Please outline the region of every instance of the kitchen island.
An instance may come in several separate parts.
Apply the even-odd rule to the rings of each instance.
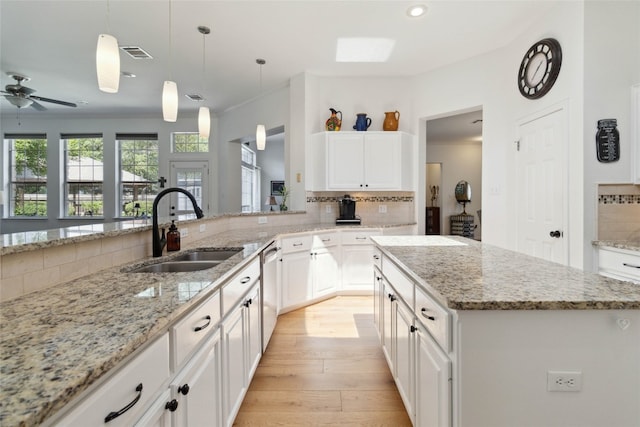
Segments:
[[[383,351],[387,346],[388,359],[405,404],[416,425],[492,426],[629,426],[640,425],[640,298],[640,286],[604,277],[459,237],[427,236],[382,236],[371,238],[382,253],[377,300]],[[425,386],[422,378],[430,378],[438,386]],[[414,371],[403,372],[404,363],[415,366]],[[430,409],[429,415],[419,413],[424,406]],[[564,383],[564,376],[578,379]],[[399,356],[408,355],[408,359],[399,360]],[[563,391],[551,391],[555,386]]]

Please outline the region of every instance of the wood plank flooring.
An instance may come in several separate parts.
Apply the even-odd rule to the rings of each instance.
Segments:
[[[267,350],[263,356],[234,424],[236,426],[412,426],[405,410],[383,355],[373,323],[373,297],[340,296],[280,316]]]

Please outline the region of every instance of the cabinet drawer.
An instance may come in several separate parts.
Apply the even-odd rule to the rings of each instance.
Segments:
[[[631,251],[609,248],[600,248],[598,252],[599,268],[600,273],[606,276],[624,280],[631,280],[635,282],[640,282],[640,255]]]
[[[339,233],[321,233],[313,236],[313,240],[312,247],[315,248],[330,247],[338,245],[340,242],[340,237]]]
[[[224,316],[237,305],[243,296],[248,292],[252,285],[258,281],[260,277],[260,266],[259,257],[256,258],[242,270],[230,279],[222,288],[222,316]]]
[[[169,377],[169,341],[168,334],[165,334],[132,360],[130,361],[111,378],[94,391],[71,412],[60,421],[59,426],[76,426],[80,427],[105,425],[105,419],[110,413],[119,411],[135,401],[135,403],[130,409],[108,422],[107,426],[131,426],[136,419],[141,415],[141,410],[148,406],[157,395],[162,385]],[[136,391],[141,383],[141,391]]]
[[[416,286],[416,297],[415,314],[416,316],[442,348],[445,352],[449,352],[451,347],[450,314],[432,298],[423,291],[420,287]]]
[[[388,281],[405,303],[408,306],[412,309],[414,308],[414,282],[410,279],[391,261],[387,257],[383,258],[382,269],[383,275],[386,277]]]
[[[343,230],[341,238],[342,244],[347,245],[361,245],[372,244],[372,243],[369,237],[381,235],[381,232],[378,230]]]
[[[307,251],[311,249],[312,245],[312,235],[298,235],[300,236],[287,237],[282,239],[282,253],[287,253],[307,250]]]
[[[173,365],[175,371],[184,362],[186,358],[210,332],[215,330],[220,318],[220,293],[216,292],[213,296],[201,304],[182,320],[172,327],[171,331],[172,335]]]

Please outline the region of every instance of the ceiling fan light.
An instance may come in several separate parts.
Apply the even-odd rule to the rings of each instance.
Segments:
[[[162,100],[163,120],[169,122],[176,122],[177,118],[178,108],[178,93],[177,86],[176,82],[170,81],[165,81],[163,87]]]
[[[117,93],[119,88],[120,70],[120,59],[117,39],[109,34],[100,34],[98,40],[96,52],[96,66],[99,90],[109,93]]]
[[[210,113],[209,108],[205,107],[200,107],[199,109],[198,122],[198,126],[200,138],[204,138],[208,139],[210,134]]]
[[[265,127],[266,126],[258,124],[256,130],[256,141],[257,149],[260,150],[265,150],[266,144],[266,134]]]
[[[19,108],[22,108],[27,107],[33,104],[33,100],[26,98],[18,96],[13,96],[5,95],[5,97],[10,103]]]

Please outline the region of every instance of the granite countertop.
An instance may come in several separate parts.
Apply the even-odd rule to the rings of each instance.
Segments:
[[[596,240],[592,242],[592,246],[601,247],[610,247],[627,250],[640,252],[640,241],[635,240]]]
[[[137,349],[168,330],[169,326],[190,308],[202,301],[214,292],[224,280],[232,275],[278,235],[282,234],[337,229],[333,224],[307,224],[300,225],[260,227],[228,231],[192,243],[182,250],[211,247],[226,247],[243,248],[243,252],[235,255],[212,269],[187,273],[128,273],[123,271],[142,264],[156,262],[169,256],[112,268],[9,301],[0,304],[0,426],[29,426],[38,425],[61,409]],[[394,227],[390,224],[370,226],[340,226],[339,229],[357,229]]]
[[[414,279],[445,306],[455,310],[534,310],[599,309],[640,309],[640,286],[632,283],[620,281],[489,245],[461,237],[447,236],[381,236],[372,238],[386,255],[405,267]]]

